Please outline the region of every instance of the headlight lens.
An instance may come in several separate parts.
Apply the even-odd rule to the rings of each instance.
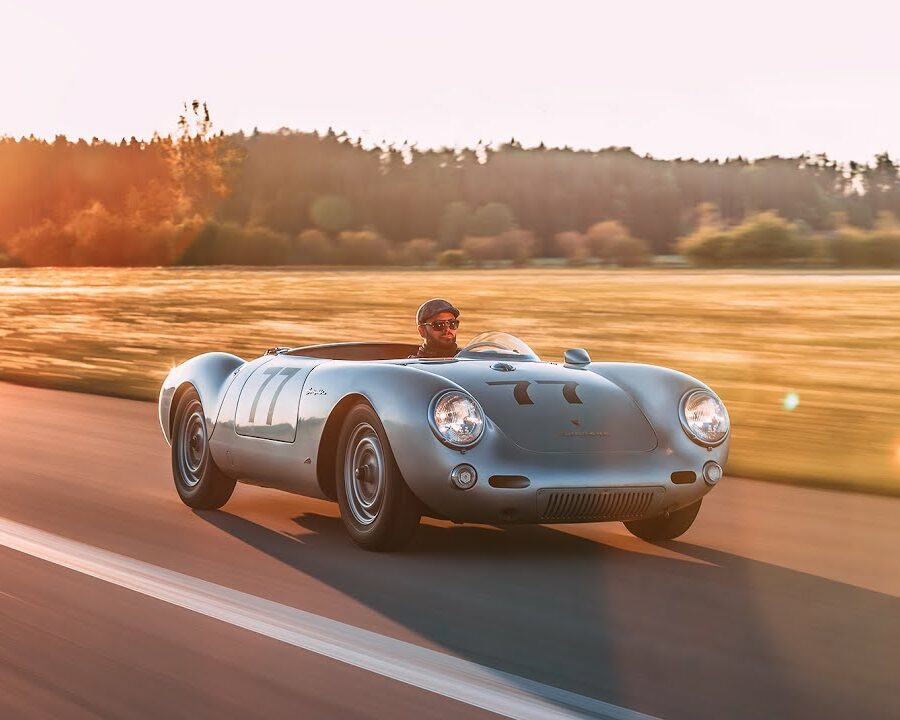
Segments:
[[[707,446],[713,446],[721,444],[728,435],[730,424],[729,416],[722,402],[710,391],[697,389],[689,392],[682,398],[680,410],[681,422],[685,431],[695,442]]]
[[[481,437],[484,427],[484,416],[479,404],[471,397],[459,391],[447,391],[436,396],[432,403],[430,418],[432,428],[439,439],[452,446],[462,448],[474,445]]]

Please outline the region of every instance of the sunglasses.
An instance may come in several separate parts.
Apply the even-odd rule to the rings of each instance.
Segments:
[[[428,326],[437,331],[442,331],[446,328],[457,329],[459,325],[459,320],[453,319],[455,320],[444,320],[421,323]]]

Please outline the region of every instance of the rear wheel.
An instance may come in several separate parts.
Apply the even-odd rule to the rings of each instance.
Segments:
[[[172,468],[175,487],[184,504],[196,509],[217,509],[227,502],[234,490],[236,481],[225,476],[216,465],[210,454],[208,433],[202,404],[196,391],[190,388],[180,397],[176,410],[172,440]]]
[[[703,499],[673,512],[668,515],[662,515],[652,518],[627,522],[623,523],[631,533],[640,538],[649,541],[669,540],[680,536],[690,528],[699,511]]]
[[[361,403],[353,407],[345,418],[338,443],[336,469],[336,488],[342,521],[353,541],[365,549],[376,551],[387,551],[400,548],[412,538],[421,517],[421,505],[401,476],[382,425],[373,408],[367,404]]]

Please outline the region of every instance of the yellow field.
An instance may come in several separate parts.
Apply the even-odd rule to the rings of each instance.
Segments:
[[[565,269],[485,270],[375,270],[83,269],[0,270],[0,379],[153,400],[169,367],[203,351],[225,350],[250,359],[272,346],[347,340],[380,339],[416,342],[413,314],[422,299],[446,295],[462,309],[461,341],[483,330],[502,329],[523,337],[544,359],[559,360],[566,347],[587,347],[593,359],[652,363],[676,368],[704,380],[720,394],[729,408],[734,428],[729,474],[900,494],[900,274],[794,274],[775,272],[610,271]]]

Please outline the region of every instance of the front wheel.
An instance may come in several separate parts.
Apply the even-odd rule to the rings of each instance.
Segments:
[[[647,519],[625,522],[625,526],[631,533],[640,538],[649,541],[655,541],[670,540],[680,536],[690,528],[698,513],[702,502],[702,498],[692,504],[672,512],[668,516],[662,515]]]
[[[386,551],[400,548],[412,538],[420,519],[421,506],[401,476],[382,425],[373,408],[367,404],[361,403],[353,407],[344,420],[337,449],[336,478],[336,489],[342,521],[353,541],[365,549],[376,551]]]
[[[175,487],[184,504],[196,509],[217,509],[226,503],[235,489],[235,481],[224,475],[215,463],[210,453],[208,433],[202,403],[195,389],[189,389],[180,398],[176,408],[172,442],[172,468]]]

